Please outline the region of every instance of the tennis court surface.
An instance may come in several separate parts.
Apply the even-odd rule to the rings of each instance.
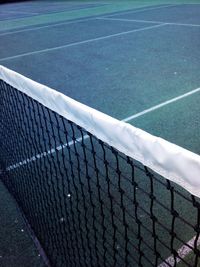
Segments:
[[[200,5],[197,1],[192,3],[178,1],[174,2],[146,1],[139,3],[134,1],[116,2],[109,1],[83,2],[28,1],[26,2],[2,5],[2,11],[0,15],[0,123],[0,177],[6,187],[15,199],[29,226],[46,265],[56,266],[199,266],[200,182],[200,137],[199,133],[200,119],[199,111],[200,91],[199,59]]]

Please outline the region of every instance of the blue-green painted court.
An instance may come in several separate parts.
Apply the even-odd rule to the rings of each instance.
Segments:
[[[53,88],[85,104],[121,120],[127,121],[133,125],[194,152],[200,155],[200,56],[200,2],[188,3],[192,1],[143,1],[139,4],[134,1],[125,1],[124,5],[118,1],[97,1],[93,2],[85,1],[28,1],[24,2],[0,5],[0,64],[18,72],[38,82]]]

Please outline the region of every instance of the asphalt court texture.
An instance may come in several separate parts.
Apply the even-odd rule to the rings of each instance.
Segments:
[[[199,69],[199,33],[200,29],[197,25],[200,18],[197,14],[200,10],[200,5],[170,5],[166,7],[161,5],[151,8],[136,10],[105,16],[84,19],[80,21],[66,21],[58,25],[42,26],[31,29],[16,30],[16,32],[0,33],[1,39],[1,50],[0,63],[37,81],[52,87],[77,100],[95,108],[119,119],[123,119],[170,99],[186,93],[199,87],[200,82]],[[162,112],[159,121],[147,127],[147,123],[142,123],[145,119],[129,122],[135,125],[200,154],[198,141],[191,137],[192,132],[196,137],[199,132],[198,127],[190,127],[187,132],[184,126],[171,127],[172,123],[168,119],[169,113],[160,109],[150,113],[151,118]],[[193,103],[184,107],[184,113],[175,103],[170,105],[170,110],[174,108],[174,119],[181,117],[178,123],[184,120],[184,116],[193,112],[190,108],[191,104],[194,110],[198,103],[197,99],[200,94],[195,94],[195,98],[188,96],[187,100]],[[196,111],[193,115],[194,121],[200,121]],[[124,17],[128,20],[141,20],[139,21],[123,21]],[[191,17],[191,10],[196,12]],[[165,123],[165,127],[159,127]],[[160,23],[161,17],[164,21]],[[190,25],[179,25],[184,23]]]
[[[111,18],[124,19],[129,20],[133,19],[134,20],[143,20],[159,22],[171,23],[196,24],[200,24],[199,9],[199,4],[187,4],[178,6],[177,5],[161,9],[157,10],[158,9],[153,9],[149,11],[141,12],[127,12],[124,14],[114,15],[108,16]]]
[[[17,3],[12,3],[8,4],[3,7],[3,10],[0,11],[0,20],[8,20],[21,18],[35,16],[42,14],[44,14],[68,11],[77,10],[88,8],[92,8],[97,7],[104,4],[97,4],[89,3],[84,4],[60,2],[56,3],[51,2],[47,3],[39,2],[35,1],[37,2],[25,3],[24,1],[23,6],[21,2]]]
[[[200,140],[200,117],[199,113],[200,91],[193,91],[200,87],[199,63],[200,53],[200,4],[166,4],[149,5],[130,10],[99,15],[94,14],[89,17],[46,24],[31,25],[10,29],[6,32],[4,27],[0,28],[0,64],[12,69],[34,80],[49,86],[83,103],[121,120],[133,117],[128,122],[153,134],[164,138],[196,153],[200,154],[199,144]],[[5,21],[33,16],[37,19],[38,14],[50,13],[66,11],[88,8],[92,9],[102,5],[109,5],[109,3],[102,2],[81,4],[77,1],[68,3],[60,2],[57,6],[55,3],[31,2],[24,3],[20,13],[18,4],[5,5],[4,9],[0,11],[0,19]],[[158,104],[164,104],[158,108]],[[184,95],[190,92],[190,95]],[[166,103],[171,100],[175,101]]]

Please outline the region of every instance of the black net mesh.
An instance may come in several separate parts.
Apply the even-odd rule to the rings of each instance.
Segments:
[[[81,266],[85,267],[142,266],[176,266],[180,260],[184,266],[198,266],[199,248],[198,250],[199,226],[199,200],[168,180],[156,174],[146,167],[119,152],[114,148],[104,143],[79,126],[57,114],[1,80],[0,85],[0,178],[15,198],[34,232],[41,244],[52,266]]]

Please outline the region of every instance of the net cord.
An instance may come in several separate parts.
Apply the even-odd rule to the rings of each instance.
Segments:
[[[118,120],[74,100],[57,91],[38,83],[11,70],[5,67],[0,65],[0,78],[8,84],[52,110],[67,119],[72,121],[94,135],[99,139],[113,147],[128,156],[140,162],[162,176],[178,184],[195,196],[200,197],[200,156],[188,150],[167,141],[159,137],[154,136],[146,132],[127,123]]]

